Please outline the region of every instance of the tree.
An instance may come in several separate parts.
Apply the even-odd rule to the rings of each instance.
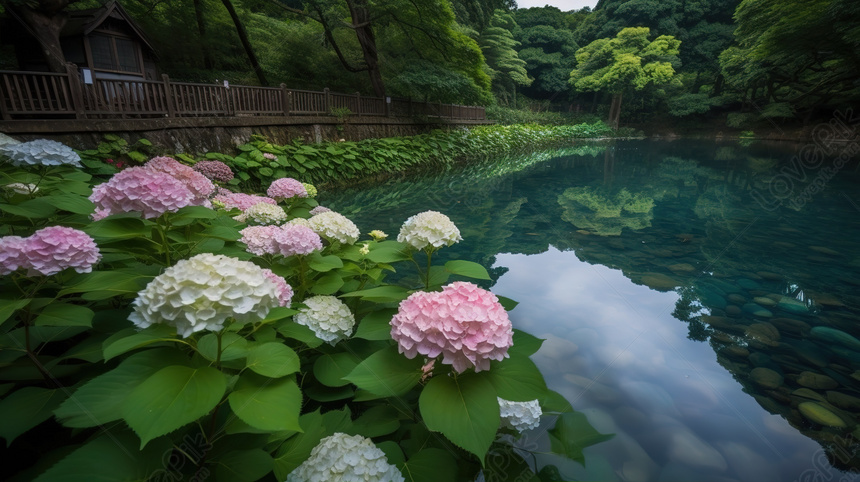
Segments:
[[[221,0],[224,6],[228,12],[233,22],[241,43],[245,51],[249,61],[259,81],[262,86],[267,86],[268,84],[264,73],[251,44],[244,26],[235,9],[230,0]]]
[[[649,85],[665,84],[671,81],[675,73],[675,66],[679,65],[678,53],[681,42],[670,36],[661,35],[652,41],[647,40],[651,29],[644,27],[622,29],[615,38],[598,39],[576,52],[577,67],[570,73],[570,85],[578,92],[590,91],[597,92],[607,92],[613,96],[607,123],[614,128],[618,128],[622,100],[624,92],[632,90],[641,90]]]
[[[497,10],[490,23],[480,34],[478,41],[490,71],[490,76],[496,89],[503,97],[507,97],[508,87],[515,102],[517,85],[529,86],[533,80],[529,77],[525,67],[526,62],[519,57],[515,48],[519,43],[513,37],[511,31],[516,27],[516,23],[511,15],[501,10]]]
[[[66,72],[66,62],[59,39],[59,35],[68,18],[65,8],[79,0],[40,0],[36,1],[18,0],[7,0],[5,3],[12,15],[18,18],[38,42],[47,63],[52,72]]]

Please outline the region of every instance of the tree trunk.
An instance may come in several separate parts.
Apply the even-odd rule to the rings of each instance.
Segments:
[[[367,0],[346,0],[351,16],[354,30],[362,50],[363,56],[368,69],[368,72],[375,96],[385,98],[385,88],[379,65],[378,52],[375,40],[375,36],[372,29],[370,14],[367,7]]]
[[[264,86],[268,86],[267,80],[250,43],[247,33],[232,4],[231,0],[221,0],[233,20],[236,30],[253,69],[257,76],[261,85]]]
[[[58,10],[54,11],[38,10],[26,7],[22,7],[11,11],[18,17],[36,39],[39,44],[50,71],[60,73],[66,73],[66,62],[59,39],[59,34],[67,20],[67,15],[61,10],[65,5]]]
[[[193,2],[198,29],[201,45],[203,57],[204,68],[210,71],[213,67],[213,64],[209,47],[209,44],[206,37],[206,30],[205,21],[201,4],[201,0],[193,0]]]
[[[612,129],[617,130],[619,126],[620,115],[622,99],[622,93],[616,93],[612,95],[612,100],[609,113],[608,124]]]

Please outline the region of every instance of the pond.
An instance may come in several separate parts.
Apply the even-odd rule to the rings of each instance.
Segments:
[[[565,396],[600,432],[616,434],[611,440],[586,449],[586,466],[538,457],[540,463],[557,463],[565,480],[765,481],[849,480],[860,467],[858,448],[860,405],[860,193],[856,143],[808,144],[687,140],[681,141],[620,141],[578,145],[551,156],[545,154],[498,161],[323,195],[320,202],[352,218],[364,233],[380,228],[394,238],[406,217],[430,209],[446,213],[461,229],[464,241],[439,253],[445,259],[469,259],[487,266],[493,279],[484,286],[521,303],[510,313],[514,325],[546,340],[534,358],[552,388]],[[519,443],[526,449],[546,446],[545,433],[537,428]]]

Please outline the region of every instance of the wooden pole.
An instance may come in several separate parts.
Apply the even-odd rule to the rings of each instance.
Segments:
[[[280,85],[281,90],[282,102],[282,109],[285,116],[290,116],[290,96],[286,84],[282,83]]]
[[[66,63],[67,79],[69,86],[71,98],[71,103],[75,112],[75,117],[78,119],[82,119],[86,118],[84,107],[84,102],[83,98],[81,81],[78,75],[78,69],[76,65],[72,63]]]
[[[163,86],[165,90],[165,100],[167,105],[168,117],[175,117],[176,113],[175,103],[174,102],[172,88],[169,81],[169,76],[166,74],[162,74]]]

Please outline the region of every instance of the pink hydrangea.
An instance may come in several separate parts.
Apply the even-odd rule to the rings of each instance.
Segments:
[[[234,178],[234,174],[230,168],[223,162],[215,160],[204,160],[194,164],[193,169],[199,172],[209,179],[212,180],[222,182],[228,182]]]
[[[92,219],[97,220],[109,215],[125,212],[140,211],[144,218],[155,218],[166,212],[173,212],[183,207],[195,205],[195,196],[186,185],[169,174],[141,167],[132,167],[119,172],[108,181],[95,187],[89,199],[96,204],[96,210]]]
[[[310,215],[314,216],[315,215],[326,212],[332,212],[332,210],[326,207],[322,206],[317,206],[315,207],[309,211]]]
[[[274,205],[278,203],[273,199],[267,197],[252,195],[241,193],[233,193],[226,190],[219,190],[219,193],[215,196],[214,200],[223,203],[227,209],[237,208],[243,211],[256,204],[263,202]]]
[[[271,161],[277,160],[277,156],[275,154],[271,153],[263,153],[263,157],[269,160],[273,160]]]
[[[154,157],[143,166],[148,169],[169,174],[184,184],[192,193],[195,199],[194,205],[203,205],[208,198],[215,192],[215,185],[204,175],[190,167],[180,163],[174,159],[169,157]]]
[[[304,198],[308,196],[307,190],[302,183],[292,178],[281,178],[272,182],[272,183],[267,191],[268,196],[275,199],[290,199],[296,197]]]
[[[26,243],[26,239],[19,236],[6,236],[0,238],[0,275],[6,275],[11,273],[22,267],[27,267],[27,259],[25,255]]]
[[[280,255],[287,256],[308,254],[322,249],[322,242],[320,236],[310,228],[305,226],[293,224],[285,224],[279,228],[279,231],[274,234],[275,248]]]
[[[48,276],[58,273],[67,268],[73,268],[80,273],[87,273],[92,271],[92,266],[102,259],[99,250],[94,240],[87,234],[79,230],[67,227],[57,226],[51,226],[39,230],[29,237],[25,238],[14,236],[0,238],[0,273],[7,274],[20,268],[27,268],[30,275],[37,273]]]
[[[400,303],[398,312],[391,320],[391,336],[398,343],[399,351],[412,359],[420,354],[432,359],[443,354],[442,363],[452,365],[456,372],[461,373],[472,366],[476,371],[489,370],[491,360],[499,361],[508,356],[507,352],[512,344],[512,326],[507,314],[494,294],[468,282],[455,282],[444,287],[442,292],[416,292]]]
[[[282,307],[289,307],[294,293],[290,285],[286,283],[286,281],[283,277],[279,276],[270,270],[266,268],[262,269],[264,275],[276,285],[276,293],[279,300],[279,305]]]
[[[239,241],[247,245],[247,252],[260,256],[267,254],[276,254],[278,251],[275,246],[275,242],[274,238],[276,233],[280,232],[280,227],[272,225],[265,225],[261,226],[250,226],[241,230],[242,237]]]

